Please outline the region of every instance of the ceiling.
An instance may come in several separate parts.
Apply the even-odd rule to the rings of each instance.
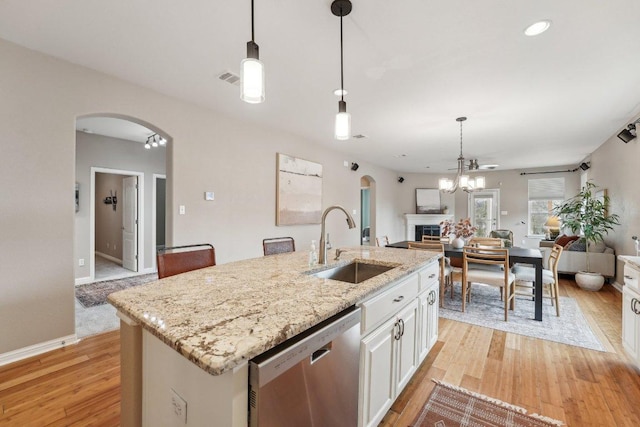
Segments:
[[[250,1],[192,0],[184,3],[173,0],[3,0],[0,4],[0,34],[1,38],[245,120],[280,129],[348,154],[350,160],[377,164],[402,172],[441,172],[456,166],[460,140],[458,116],[468,116],[463,129],[465,158],[477,158],[480,164],[499,164],[499,170],[577,164],[640,113],[640,2],[636,0],[531,0],[527,1],[479,0],[353,0],[353,11],[344,20],[344,72],[347,107],[352,116],[352,133],[366,135],[366,139],[333,140],[333,123],[339,100],[332,91],[340,86],[339,19],[330,13],[330,0],[255,0],[255,35],[266,70],[266,103],[249,105],[239,100],[239,88],[217,78],[224,70],[238,74],[250,35]],[[523,28],[541,19],[552,20],[552,28],[538,37],[524,37]]]

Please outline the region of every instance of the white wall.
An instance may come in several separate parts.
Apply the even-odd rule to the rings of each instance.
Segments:
[[[338,203],[350,210],[359,208],[360,177],[366,174],[376,179],[377,227],[395,240],[402,236],[402,212],[396,205],[397,173],[350,158],[335,151],[330,151],[300,137],[247,123],[21,47],[0,39],[0,142],[4,161],[0,173],[0,180],[3,184],[0,205],[0,354],[74,334],[74,206],[76,119],[80,115],[112,113],[138,118],[173,139],[167,150],[167,200],[172,209],[167,212],[168,243],[210,242],[215,244],[218,263],[261,255],[261,240],[266,237],[289,235],[294,237],[298,248],[306,250],[311,239],[319,239],[320,226],[275,227],[275,181],[276,151],[323,163],[324,169],[323,207]],[[359,244],[359,229],[349,230],[337,211],[331,213],[327,228],[334,246]],[[357,173],[343,166],[343,160],[355,160],[361,165]],[[216,201],[204,202],[204,191],[215,191]],[[182,216],[176,214],[177,205],[185,205],[187,214]],[[240,102],[235,95],[229,102]]]

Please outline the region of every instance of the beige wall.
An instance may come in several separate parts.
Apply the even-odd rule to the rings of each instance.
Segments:
[[[105,204],[104,200],[112,194],[122,197],[122,191],[123,187],[122,180],[127,175],[118,175],[103,173],[96,173],[95,180],[96,197],[95,200],[95,251],[112,257],[122,261],[122,226],[123,222],[122,209],[122,198],[119,205],[115,204],[116,210],[113,209],[114,205]]]
[[[600,187],[606,189],[610,199],[610,211],[619,215],[621,224],[615,227],[605,240],[607,244],[615,249],[617,255],[635,255],[636,251],[631,236],[640,236],[640,192],[637,187],[640,182],[640,141],[636,138],[626,144],[614,135],[594,152],[590,158],[591,167],[586,173],[588,178]],[[617,261],[616,282],[623,285],[623,263]],[[629,120],[629,122],[636,121],[638,117]]]
[[[376,180],[377,227],[394,239],[402,237],[402,211],[396,206],[397,173],[339,154],[339,145],[332,151],[297,136],[249,124],[96,72],[28,50],[0,39],[0,95],[0,143],[5,161],[0,171],[3,196],[0,200],[0,271],[0,354],[74,334],[74,206],[76,117],[87,114],[112,113],[138,118],[172,138],[167,153],[167,198],[172,209],[167,212],[168,243],[210,242],[215,245],[219,263],[262,255],[261,240],[266,237],[289,235],[296,239],[297,248],[305,251],[312,239],[319,239],[319,225],[275,227],[275,181],[276,151],[323,163],[324,169],[323,207],[339,203],[349,210],[359,209],[360,176],[369,175]],[[334,246],[359,244],[359,229],[349,230],[337,211],[331,213],[327,228]],[[356,173],[342,165],[344,160],[358,161],[360,168]],[[215,191],[216,200],[210,203],[204,200],[204,191]],[[178,205],[186,205],[186,215],[177,215]],[[240,102],[235,94],[229,94],[231,102]]]
[[[507,215],[500,215],[500,228],[513,230],[514,234],[514,244],[522,245],[527,233],[528,209],[528,180],[533,178],[550,177],[564,177],[567,197],[574,195],[580,189],[580,171],[564,173],[521,175],[521,172],[538,172],[574,169],[576,165],[547,168],[534,169],[523,171],[518,170],[494,171],[483,171],[488,189],[500,189],[500,211],[507,211]],[[429,174],[404,174],[405,180],[401,185],[400,196],[400,205],[404,213],[415,213],[415,188],[438,188],[438,181],[443,175]],[[459,190],[452,194],[441,194],[441,206],[448,206],[450,212],[456,219],[468,217],[468,193]]]

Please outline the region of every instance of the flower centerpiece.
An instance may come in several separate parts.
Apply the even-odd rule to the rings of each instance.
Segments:
[[[477,228],[471,224],[470,218],[465,219],[461,219],[456,223],[449,220],[445,220],[440,223],[442,236],[447,236],[454,235],[455,237],[451,243],[454,248],[462,248],[467,240],[474,236],[474,234],[477,230]]]

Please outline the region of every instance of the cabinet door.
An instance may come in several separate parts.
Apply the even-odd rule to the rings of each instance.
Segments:
[[[361,345],[361,382],[359,426],[377,426],[391,406],[395,397],[394,385],[395,381],[394,356],[396,338],[400,335],[397,321],[395,317],[383,324],[362,340]]]
[[[623,288],[622,327],[622,336],[623,346],[631,358],[637,361],[639,356],[638,347],[640,344],[637,336],[639,332],[640,315],[636,314],[635,311],[640,311],[640,304],[638,295],[626,288]]]
[[[427,292],[428,296],[427,300],[428,300],[426,320],[426,350],[427,354],[435,344],[438,338],[439,316],[439,284],[437,281]]]
[[[402,391],[409,381],[416,370],[418,365],[418,346],[420,341],[420,337],[418,333],[418,300],[414,299],[412,303],[399,312],[397,316],[400,322],[401,330],[401,334],[400,338],[396,343],[398,348],[397,353],[397,375],[396,396]]]

